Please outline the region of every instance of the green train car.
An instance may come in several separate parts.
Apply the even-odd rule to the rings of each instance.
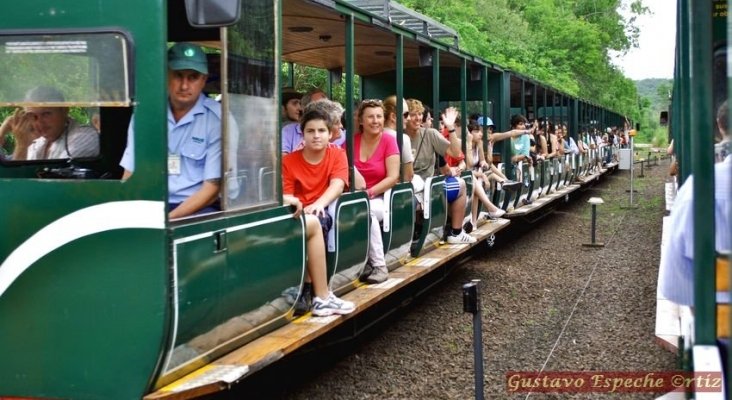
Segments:
[[[694,308],[689,319],[681,318],[682,331],[679,349],[680,365],[687,371],[724,374],[723,390],[712,389],[713,393],[704,393],[703,387],[689,396],[696,398],[730,398],[730,373],[732,366],[729,349],[729,339],[732,323],[729,314],[730,277],[729,272],[729,253],[732,243],[726,241],[732,228],[732,210],[723,210],[726,199],[720,192],[729,191],[731,174],[729,128],[725,137],[718,126],[721,111],[727,103],[726,115],[730,115],[728,101],[730,97],[729,42],[731,22],[728,12],[729,2],[720,0],[701,2],[677,0],[678,7],[674,80],[669,126],[678,168],[678,185],[686,184],[692,200],[685,196],[682,202],[676,201],[670,218],[686,213],[689,218],[676,226],[669,226],[669,232],[694,229],[688,244],[694,248],[687,282],[681,282],[672,290],[667,288],[670,299],[676,301],[683,286],[691,298],[681,303]],[[693,175],[693,183],[686,179]],[[662,263],[661,268],[672,269]],[[685,211],[677,206],[688,206]]]
[[[510,113],[519,109],[530,117],[568,123],[573,138],[583,131],[624,123],[623,116],[520,75],[460,50],[453,30],[390,1],[380,2],[392,11],[389,17],[366,1],[312,0],[61,1],[29,0],[6,7],[0,15],[0,114],[3,119],[24,107],[65,108],[75,120],[95,130],[99,153],[25,160],[13,156],[13,139],[4,136],[0,167],[0,275],[0,397],[104,399],[138,399],[293,321],[293,310],[282,292],[302,285],[307,257],[303,221],[292,217],[292,210],[282,205],[280,162],[280,89],[283,85],[283,64],[298,64],[327,69],[334,82],[342,80],[348,99],[390,96],[420,98],[435,109],[458,104],[466,122],[469,111],[491,116],[500,130],[507,130]],[[172,42],[194,42],[205,47],[211,72],[205,91],[222,102],[222,159],[221,212],[174,220],[168,219],[166,49]],[[409,181],[398,184],[388,195],[389,218],[384,227],[385,248],[392,269],[438,245],[447,214],[441,176],[432,178],[425,190],[424,229],[415,237],[414,189]],[[342,295],[357,286],[368,255],[369,205],[364,191],[343,193],[335,207],[336,249],[328,254],[330,289]],[[599,168],[602,155],[594,151],[590,156],[542,163],[529,175],[521,197],[544,196]],[[126,146],[129,123],[134,122],[135,174],[124,182],[119,162]],[[519,209],[518,196],[495,190],[492,195],[505,209]],[[53,87],[64,96],[36,98],[27,94],[39,87]],[[352,136],[347,134],[347,151],[352,161]],[[353,119],[347,117],[346,131],[355,133]],[[510,150],[504,145],[497,155],[506,159]],[[353,116],[353,103],[346,103],[346,116]]]

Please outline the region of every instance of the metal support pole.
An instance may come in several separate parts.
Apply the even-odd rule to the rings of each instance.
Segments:
[[[482,342],[482,324],[478,291],[478,284],[481,280],[473,280],[469,283],[462,285],[463,303],[464,312],[473,314],[473,337],[474,359],[475,393],[475,400],[484,400],[484,378],[483,365]]]

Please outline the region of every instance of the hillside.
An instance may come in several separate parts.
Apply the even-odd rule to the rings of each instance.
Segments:
[[[669,100],[668,97],[674,81],[670,79],[663,79],[653,78],[634,81],[638,94],[642,98],[647,98],[650,102],[649,110],[658,111],[668,109]]]

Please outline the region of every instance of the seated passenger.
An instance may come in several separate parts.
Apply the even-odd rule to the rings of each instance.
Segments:
[[[581,132],[578,140],[577,143],[580,154],[585,155],[589,152],[590,148],[590,137],[588,133],[586,132]]]
[[[555,133],[557,140],[557,156],[562,157],[566,154],[566,149],[567,151],[568,146],[566,142],[565,137],[566,132],[563,130],[563,126],[561,124],[557,124],[555,128]]]
[[[426,129],[432,129],[433,127],[433,116],[431,108],[425,105],[423,105],[424,109],[424,113],[422,118],[422,122],[421,126]]]
[[[168,50],[168,76],[167,81],[169,105],[167,114],[168,130],[168,217],[171,219],[220,210],[218,202],[221,174],[221,104],[203,95],[202,90],[206,83],[208,72],[207,58],[201,48],[189,43],[177,43]],[[128,179],[135,170],[134,119],[129,124],[127,145],[120,164],[124,169],[123,180]]]
[[[460,140],[456,136],[454,123],[457,116],[457,111],[451,108],[447,109],[443,121],[448,130],[449,140],[444,138],[436,129],[422,127],[424,107],[420,101],[415,99],[407,100],[409,111],[406,127],[406,132],[410,137],[414,159],[414,173],[424,181],[434,175],[436,153],[442,156],[446,155],[459,156],[461,152]],[[448,211],[451,221],[451,228],[447,238],[448,243],[475,243],[476,239],[463,231],[462,225],[465,214],[466,190],[464,181],[459,179],[457,193],[453,190],[448,191]]]
[[[598,129],[593,128],[594,135],[594,139],[595,149],[597,149],[601,147],[603,143],[602,135]]]
[[[488,164],[485,160],[482,141],[482,131],[478,125],[470,123],[469,128],[470,139],[467,144],[466,164],[472,170],[473,176],[473,201],[471,207],[470,221],[465,224],[466,231],[470,231],[473,227],[477,226],[479,200],[483,205],[487,211],[488,218],[498,218],[505,214],[505,211],[497,207],[491,202],[486,193],[486,187],[489,183],[487,175],[493,174]]]
[[[395,137],[384,133],[384,109],[380,100],[364,100],[359,106],[357,114],[360,131],[354,137],[354,166],[361,174],[365,180],[370,206],[371,225],[369,242],[368,261],[372,268],[372,273],[365,279],[369,283],[380,283],[388,279],[388,271],[385,262],[381,228],[379,223],[383,222],[385,208],[383,194],[387,190],[393,187],[398,182],[400,157]]]
[[[559,156],[559,142],[556,133],[556,126],[547,120],[546,124],[547,146],[547,150],[546,159],[550,159],[555,158]]]
[[[281,134],[282,136],[282,154],[288,154],[299,149],[303,148],[304,144],[303,134],[301,130],[301,125],[297,123],[290,123],[290,124],[283,126]],[[311,103],[323,99],[328,99],[327,95],[322,90],[315,88],[303,96],[301,102],[302,109],[304,109]],[[342,146],[345,141],[345,132],[341,129],[338,131],[339,135],[331,137],[330,141],[337,146]]]
[[[317,110],[329,116],[329,122],[331,137],[329,144],[329,146],[337,148],[345,148],[345,142],[342,142],[338,139],[342,138],[343,130],[342,118],[344,111],[344,109],[340,103],[326,99],[318,99],[320,100],[310,102],[308,105],[308,110]],[[354,186],[355,190],[366,190],[366,185],[364,179],[357,169],[354,169]],[[334,138],[340,138],[335,140]]]
[[[534,165],[538,165],[538,162],[545,160],[548,153],[547,145],[547,141],[545,135],[545,126],[538,123],[538,121],[535,121],[534,126],[534,132],[530,138],[530,144],[531,146],[530,155],[533,161]]]
[[[500,209],[493,204],[487,196],[482,181],[473,173],[474,180],[473,189],[471,194],[473,201],[471,205],[472,211],[470,216],[466,217],[463,227],[469,234],[475,225],[477,227],[477,209],[479,200],[488,211],[487,218],[498,218],[505,214],[504,210]],[[453,157],[447,154],[444,158],[445,165],[440,165],[441,173],[447,176],[446,183],[447,187],[453,182],[453,178],[460,178],[462,171],[466,170],[467,165],[471,165],[471,171],[480,161],[477,155],[474,160],[466,161],[466,157],[461,151],[459,157]],[[473,130],[480,130],[476,125],[469,125],[469,135],[466,145],[468,152],[468,157],[472,154],[474,142],[473,137]],[[455,120],[455,125],[457,131],[461,128],[459,115]],[[448,130],[445,128],[442,133],[447,139],[449,137]],[[482,138],[482,131],[478,133],[480,138]],[[479,172],[481,176],[484,174]],[[482,144],[477,145],[482,146]]]
[[[411,142],[408,134],[402,134],[402,146],[400,150],[401,156],[401,166],[403,173],[403,182],[411,182],[414,174],[413,167],[414,158],[411,149]],[[386,98],[383,103],[385,111],[385,115],[384,132],[388,133],[396,137],[397,133],[397,119],[396,96],[393,95]],[[404,131],[408,113],[408,107],[406,101],[402,100],[403,104],[402,111],[403,109],[402,131]]]
[[[600,147],[601,151],[601,154],[603,158],[602,165],[608,164],[612,162],[612,143],[613,139],[610,136],[613,134],[611,133],[602,136],[602,143]]]
[[[295,123],[297,125],[302,114],[301,98],[304,96],[291,87],[283,87],[281,93],[282,113],[281,117],[283,126]]]
[[[295,306],[296,315],[304,313],[310,308],[310,295],[316,295],[312,300],[312,314],[318,316],[325,316],[335,314],[348,314],[356,308],[352,302],[341,300],[329,291],[327,281],[326,244],[323,232],[331,229],[333,218],[327,213],[327,207],[340,196],[348,182],[348,165],[345,152],[338,148],[329,146],[330,128],[329,115],[306,106],[300,126],[303,133],[304,147],[285,156],[282,161],[283,195],[283,202],[295,207],[294,217],[298,219],[303,212],[306,226],[307,270],[306,282]]]
[[[530,166],[532,165],[532,160],[530,156],[530,136],[533,129],[526,130],[527,121],[525,117],[517,114],[511,117],[511,127],[515,130],[525,130],[529,134],[513,137],[511,139],[511,159],[512,163],[517,164],[522,161]],[[516,174],[516,181],[522,181],[523,177],[521,174]]]
[[[486,116],[485,120],[488,134],[487,156],[483,155],[483,160],[488,167],[482,166],[485,177],[487,177],[490,182],[496,182],[498,190],[517,190],[520,186],[520,182],[516,182],[508,179],[494,163],[492,159],[494,142],[502,140],[506,138],[522,135],[526,131],[518,130],[513,130],[503,133],[494,133],[495,126],[490,118]],[[479,127],[483,122],[483,117],[479,117],[477,120]],[[481,132],[481,139],[482,137],[482,130]]]
[[[564,135],[564,154],[577,155],[581,154],[580,148],[575,140],[570,135],[569,137],[569,132],[565,124],[564,126],[563,124],[562,131]]]
[[[70,117],[68,107],[54,107],[34,106],[16,110],[11,116],[7,117],[0,127],[0,143],[4,143],[5,136],[11,133],[14,135],[15,145],[12,156],[12,160],[36,160],[78,158],[94,157],[99,155],[99,136],[94,127],[80,124]],[[25,101],[38,103],[53,102],[64,102],[65,98],[61,92],[54,88],[45,86],[39,86],[26,93]]]

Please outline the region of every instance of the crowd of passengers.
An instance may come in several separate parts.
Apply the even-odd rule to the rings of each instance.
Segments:
[[[469,234],[480,218],[499,218],[506,212],[494,205],[487,195],[487,189],[494,184],[498,189],[515,190],[522,184],[508,179],[492,162],[493,143],[509,139],[513,164],[524,163],[530,167],[540,161],[569,154],[586,154],[592,149],[608,146],[617,134],[615,128],[609,128],[606,135],[600,136],[596,130],[582,134],[579,142],[565,135],[568,126],[541,121],[530,122],[520,114],[511,118],[511,130],[502,133],[494,132],[495,126],[489,118],[476,115],[470,117],[467,128],[469,135],[464,154],[458,133],[462,127],[458,110],[450,106],[440,113],[439,129],[433,129],[432,111],[417,99],[403,99],[401,150],[397,140],[397,97],[390,96],[383,100],[365,100],[360,103],[354,116],[356,131],[353,135],[354,190],[364,190],[369,198],[371,225],[366,282],[376,284],[386,281],[388,277],[381,232],[385,209],[384,193],[400,181],[411,182],[414,189],[417,214],[416,235],[419,231],[425,181],[437,173],[445,176],[444,188],[448,204],[449,225],[446,229],[446,242],[454,244],[470,244],[477,240]],[[305,214],[308,230],[308,257],[319,259],[318,264],[324,263],[324,248],[333,251],[333,210],[336,200],[349,186],[346,146],[343,118],[344,108],[318,88],[302,95],[289,87],[282,89],[282,114],[283,192],[285,203],[295,207],[295,215]],[[314,268],[307,268],[310,273],[295,305],[296,315],[312,310],[314,315],[321,315],[311,297],[324,289],[326,278],[313,276]],[[467,193],[467,186],[461,176],[464,171],[472,171],[474,183],[472,193]],[[332,313],[347,313],[353,309],[352,303],[340,300],[344,307]],[[484,148],[482,127],[485,122],[488,128],[487,158]],[[471,215],[465,216],[467,196],[473,196]],[[478,204],[483,204],[485,212],[478,214]]]
[[[417,99],[403,100],[401,150],[397,142],[397,97],[390,96],[383,100],[364,100],[359,104],[355,117],[357,131],[353,133],[354,189],[365,191],[369,199],[371,224],[366,282],[376,284],[388,279],[381,232],[385,209],[384,194],[400,180],[413,184],[419,231],[425,181],[438,172],[446,177],[444,183],[450,224],[446,228],[446,242],[454,244],[469,244],[477,241],[470,233],[480,218],[500,218],[505,212],[491,202],[485,191],[492,185],[507,190],[516,190],[521,184],[510,180],[492,163],[493,143],[510,139],[511,161],[532,166],[541,160],[568,154],[584,154],[591,148],[609,145],[622,136],[613,128],[600,138],[596,131],[582,136],[582,140],[565,139],[566,125],[535,121],[531,124],[521,115],[512,116],[510,131],[498,133],[489,117],[471,116],[467,126],[469,136],[464,155],[458,133],[462,123],[457,109],[450,107],[440,113],[439,129],[433,129],[432,111]],[[349,188],[348,162],[345,151],[346,135],[342,124],[344,108],[317,89],[303,95],[288,87],[282,91],[282,146],[283,202],[295,208],[294,218],[303,215],[306,226],[307,266],[306,284],[296,302],[296,313],[301,314],[311,310],[314,315],[348,314],[354,310],[354,303],[337,298],[327,287],[326,250],[334,251],[332,208],[341,194]],[[200,47],[189,43],[177,43],[168,50],[168,214],[171,219],[220,210],[219,199],[222,172],[221,135],[221,104],[202,93],[208,77],[207,58]],[[5,156],[15,160],[50,159],[94,156],[99,154],[98,128],[80,126],[68,116],[68,108],[26,107],[9,116],[0,127],[0,145],[11,132],[17,141],[14,154]],[[127,145],[120,164],[124,169],[123,180],[129,179],[135,171],[134,125],[130,122]],[[38,87],[27,94],[27,101],[64,101],[63,95],[54,88]],[[474,186],[470,194],[461,174],[472,170]],[[487,157],[483,143],[482,124],[488,127]],[[471,215],[465,216],[467,196],[473,196]],[[486,211],[478,215],[478,204],[482,204]]]

